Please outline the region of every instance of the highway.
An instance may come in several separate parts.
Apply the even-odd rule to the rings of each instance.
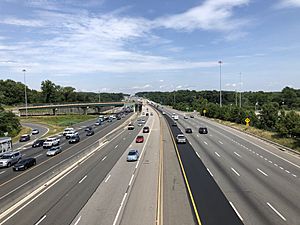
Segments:
[[[202,117],[184,119],[184,113],[175,110],[163,108],[170,114],[174,112],[179,115],[178,125],[182,133],[185,133],[185,128],[189,127],[193,129],[193,134],[185,134],[190,144],[199,158],[204,164],[209,174],[211,175],[227,198],[230,204],[244,224],[287,224],[300,225],[300,197],[299,192],[300,182],[299,178],[300,172],[299,157],[280,151],[277,147],[246,134],[218,124],[217,123]],[[197,129],[201,126],[207,126],[209,134],[199,134]]]

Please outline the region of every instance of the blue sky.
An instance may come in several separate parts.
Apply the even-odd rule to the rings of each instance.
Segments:
[[[241,85],[243,90],[277,91],[286,86],[300,88],[300,13],[300,0],[275,0],[271,1],[251,0],[137,0],[113,0],[0,0],[0,79],[11,79],[24,82],[22,70],[26,69],[27,86],[39,90],[41,81],[48,79],[61,86],[72,86],[81,91],[121,92],[132,93],[140,91],[169,91],[182,89],[201,90],[219,90],[219,66],[218,61],[222,59],[222,90],[239,90]],[[240,73],[242,78],[240,83]]]

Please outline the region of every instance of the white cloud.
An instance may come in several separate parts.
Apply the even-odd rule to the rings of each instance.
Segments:
[[[158,18],[155,22],[158,26],[162,26],[167,28],[180,30],[191,31],[198,29],[206,30],[210,30],[227,31],[233,30],[247,23],[247,21],[241,18],[237,19],[233,19],[233,8],[241,6],[248,4],[249,0],[206,0],[203,4],[190,9],[183,13],[160,18]]]
[[[0,19],[0,23],[10,25],[20,26],[31,27],[41,27],[45,25],[42,21],[38,20],[23,19],[15,18],[11,17],[11,18]]]
[[[275,8],[281,9],[282,8],[289,8],[300,7],[300,0],[280,0],[280,2],[275,5]]]

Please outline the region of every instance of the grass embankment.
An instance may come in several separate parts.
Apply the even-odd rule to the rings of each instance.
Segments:
[[[35,117],[21,118],[21,122],[28,123],[36,123],[46,125],[49,129],[47,136],[50,136],[63,131],[64,129],[65,128],[81,122],[96,118],[98,116],[92,115],[64,115],[60,116],[45,116]]]
[[[295,138],[288,138],[280,137],[276,132],[272,132],[263,130],[253,127],[249,126],[248,128],[246,125],[238,124],[227,121],[219,120],[220,119],[215,119],[215,121],[216,121],[227,126],[233,127],[242,131],[259,136],[260,137],[264,138],[282,145],[287,147],[298,151],[299,153],[300,151],[300,140]]]
[[[32,133],[31,132],[31,128],[24,126],[21,128],[21,130],[17,136],[13,137],[12,138],[13,143],[18,141],[20,139],[21,135],[26,134]]]

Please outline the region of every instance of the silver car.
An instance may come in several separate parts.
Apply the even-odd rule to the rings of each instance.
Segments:
[[[18,162],[22,157],[21,153],[19,152],[8,152],[10,153],[6,153],[1,156],[0,161],[0,167],[9,167],[14,164]]]
[[[54,146],[56,147],[52,147],[47,151],[46,155],[49,156],[53,156],[62,152],[61,147],[59,146]]]
[[[130,150],[127,156],[127,161],[137,161],[139,157],[139,153],[138,150]]]

